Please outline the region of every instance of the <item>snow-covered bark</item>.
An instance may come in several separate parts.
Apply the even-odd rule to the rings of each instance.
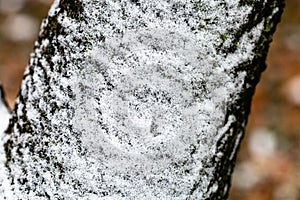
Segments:
[[[10,116],[10,113],[9,108],[4,96],[4,92],[2,86],[0,81],[0,131],[1,137],[5,136],[3,134],[8,125],[9,120]]]
[[[21,89],[9,128],[9,136],[5,145],[7,159],[6,166],[12,190],[7,198],[32,199],[143,199],[223,199],[227,197],[232,172],[238,147],[242,137],[249,112],[252,94],[262,72],[265,67],[265,60],[269,42],[282,13],[283,5],[282,0],[259,0],[255,1],[221,0],[176,0],[168,1],[146,0],[106,1],[84,0],[56,0],[42,26],[40,34],[25,74]]]
[[[4,92],[0,81],[0,139],[1,137],[0,148],[0,196],[2,197],[5,195],[10,195],[11,190],[10,188],[10,184],[7,176],[8,172],[6,168],[5,169],[6,155],[4,149],[4,142],[6,139],[7,135],[4,133],[8,126],[10,116],[11,116],[9,108],[7,102],[6,103]]]

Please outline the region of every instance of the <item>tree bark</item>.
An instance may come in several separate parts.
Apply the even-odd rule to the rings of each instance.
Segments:
[[[230,181],[238,148],[244,133],[250,109],[251,99],[264,67],[269,44],[284,7],[283,0],[232,1],[216,0],[178,1],[159,1],[129,0],[125,1],[63,0],[56,0],[42,25],[40,34],[24,76],[22,86],[8,131],[8,138],[5,142],[6,169],[10,188],[2,189],[2,196],[9,199],[128,199],[227,199]]]
[[[0,83],[0,118],[1,116],[0,131],[1,137],[3,137],[3,135],[2,135],[7,127],[8,125],[8,120],[10,116],[10,112],[8,104],[5,99],[5,97],[4,90],[3,90],[1,82]]]

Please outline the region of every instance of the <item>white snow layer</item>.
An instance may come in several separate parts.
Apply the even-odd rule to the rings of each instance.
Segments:
[[[0,95],[0,129],[1,137],[2,137],[4,132],[8,126],[9,118],[10,118],[10,114],[8,109],[4,102],[2,100],[3,97],[1,97],[1,92]]]
[[[2,193],[3,194],[6,194],[4,195],[10,196],[11,192],[10,189],[10,184],[8,181],[7,174],[7,169],[5,168],[6,156],[4,150],[4,142],[6,137],[4,133],[4,132],[8,127],[9,119],[11,115],[7,107],[3,101],[3,97],[1,95],[2,94],[1,90],[2,88],[0,88],[0,138],[1,138],[0,143],[1,143],[0,150],[0,197]]]
[[[85,22],[68,18],[66,12],[60,12],[58,19],[67,34],[53,38],[65,49],[65,58],[57,51],[50,61],[54,63],[54,69],[58,69],[61,63],[67,62],[68,69],[61,69],[67,71],[69,77],[63,77],[59,71],[52,71],[47,67],[49,60],[39,58],[39,51],[53,44],[46,39],[36,51],[36,58],[32,58],[31,65],[38,57],[45,68],[33,67],[34,75],[25,77],[21,94],[28,97],[26,107],[28,120],[38,128],[43,117],[48,119],[48,126],[54,129],[44,129],[42,134],[37,128],[32,130],[37,136],[24,133],[17,140],[21,143],[38,137],[50,144],[45,151],[49,157],[62,165],[64,170],[63,179],[59,178],[60,171],[24,147],[23,158],[28,172],[25,176],[28,183],[34,190],[24,194],[24,186],[16,181],[14,188],[15,195],[23,199],[38,199],[37,195],[46,193],[53,199],[131,199],[205,199],[218,188],[218,182],[206,192],[213,176],[212,170],[203,166],[204,160],[216,154],[222,156],[216,149],[216,142],[236,119],[233,115],[229,117],[228,123],[223,126],[225,119],[226,106],[235,101],[243,85],[246,73],[241,71],[235,76],[230,73],[239,64],[252,59],[254,55],[254,48],[263,28],[263,22],[244,34],[238,43],[236,51],[227,55],[216,50],[222,43],[225,47],[230,45],[234,38],[232,31],[237,30],[245,23],[251,8],[247,6],[239,6],[237,0],[219,1],[206,0],[198,1],[181,0],[165,1],[150,0],[128,1],[118,1],[110,0],[100,1],[84,0],[84,14],[88,16]],[[12,174],[16,177],[24,177],[23,166],[11,163]],[[90,42],[91,47],[83,52],[83,48],[73,38],[84,38]],[[54,84],[49,87],[40,80],[45,72],[51,77],[47,81]],[[59,1],[56,1],[49,14],[54,17],[59,10]],[[71,98],[61,91],[60,86],[70,89],[75,96]],[[48,102],[42,97],[47,88],[52,97]],[[49,112],[52,102],[61,108],[53,112]],[[79,143],[70,128],[70,124],[80,136]],[[31,83],[35,86],[27,90],[24,85]],[[43,178],[43,182],[38,182],[37,174]],[[199,172],[204,170],[207,174],[199,176]],[[192,188],[201,180],[198,188]],[[22,134],[15,132],[15,138]],[[82,147],[86,153],[79,153]],[[45,112],[41,119],[41,109]],[[19,116],[23,108],[19,107]],[[68,103],[68,108],[61,106]]]

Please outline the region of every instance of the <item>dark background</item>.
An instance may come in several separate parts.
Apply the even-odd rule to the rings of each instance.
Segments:
[[[230,194],[230,200],[300,200],[300,0],[286,0],[286,9],[271,45],[267,61],[268,67],[264,73],[258,86],[253,100],[251,112],[245,138],[244,139],[238,156],[238,160],[233,177],[233,185]],[[12,109],[15,98],[19,90],[23,74],[33,48],[34,42],[37,36],[42,18],[46,16],[52,0],[0,0],[0,80],[3,84],[8,102]]]

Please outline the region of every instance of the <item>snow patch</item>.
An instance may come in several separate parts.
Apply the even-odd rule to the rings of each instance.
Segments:
[[[44,38],[30,62],[33,76],[25,76],[21,94],[27,100],[26,107],[28,121],[39,128],[14,139],[25,144],[30,140],[48,144],[47,148],[37,147],[38,151],[49,157],[49,160],[39,158],[35,152],[31,155],[29,149],[22,151],[27,164],[11,163],[12,174],[17,178],[24,176],[22,170],[27,169],[30,173],[25,175],[29,183],[44,182],[36,187],[34,191],[28,195],[24,193],[26,186],[16,181],[15,192],[17,196],[34,198],[39,193],[55,194],[62,199],[75,199],[100,197],[106,199],[186,199],[192,196],[206,200],[219,186],[216,182],[207,193],[207,188],[213,178],[213,167],[207,167],[207,161],[215,155],[222,157],[215,147],[216,140],[222,137],[236,119],[233,115],[226,119],[226,108],[236,100],[244,84],[246,72],[231,73],[238,65],[253,58],[255,44],[259,37],[263,28],[263,22],[242,36],[234,53],[223,53],[217,48],[230,46],[234,40],[232,31],[237,31],[245,22],[252,7],[239,5],[239,0],[233,0],[220,2],[208,0],[192,2],[187,0],[166,1],[140,0],[138,4],[127,1],[93,1],[83,0],[86,19],[82,21],[69,18],[66,12],[58,14],[58,21],[67,35],[55,35],[53,39],[64,50],[62,54],[57,48],[51,60],[42,58],[41,51],[53,44]],[[54,17],[60,2],[56,0],[48,14]],[[19,107],[17,114],[21,116],[23,107]],[[204,171],[206,176],[199,175],[199,171]],[[46,123],[47,127],[41,126],[42,121]],[[229,11],[225,16],[225,5]],[[42,62],[43,69],[36,64]],[[47,27],[47,19],[42,27]],[[194,188],[200,180],[200,186]],[[27,68],[26,75],[31,73]],[[54,166],[59,162],[61,167]],[[37,172],[42,177],[36,177]]]
[[[6,159],[6,155],[4,149],[4,144],[7,138],[7,134],[6,136],[4,132],[8,128],[9,120],[11,116],[11,115],[7,107],[3,101],[2,92],[2,88],[0,83],[0,146],[1,144],[0,149],[0,197],[2,193],[3,194],[10,196],[12,196],[11,194],[11,190],[10,183],[8,179],[8,172],[5,166]],[[7,199],[11,199],[13,198],[9,198]]]

